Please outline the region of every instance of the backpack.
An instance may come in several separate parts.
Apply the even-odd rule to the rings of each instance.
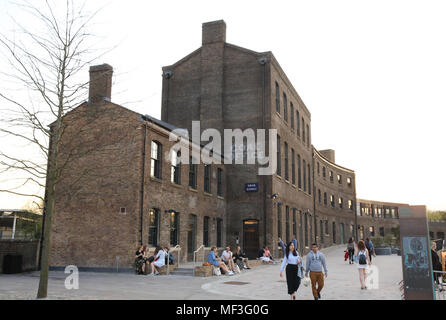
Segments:
[[[358,262],[360,265],[364,265],[367,264],[367,260],[365,251],[360,251],[358,255]]]

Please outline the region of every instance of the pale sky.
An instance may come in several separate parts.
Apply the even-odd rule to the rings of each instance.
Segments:
[[[312,142],[317,149],[335,148],[337,164],[355,170],[357,179],[357,197],[366,199],[427,205],[429,209],[446,209],[445,187],[446,171],[443,167],[446,159],[445,137],[446,103],[446,1],[377,1],[204,1],[102,1],[88,1],[87,8],[93,10],[105,5],[91,30],[102,37],[101,48],[117,45],[116,49],[104,56],[98,63],[108,63],[114,67],[115,73],[112,100],[138,112],[160,118],[161,104],[161,66],[172,64],[201,46],[201,23],[221,19],[227,23],[227,42],[256,51],[272,51],[311,113],[312,119]],[[8,13],[20,18],[20,13],[7,0],[0,0],[0,31],[7,32],[12,26]],[[26,200],[0,193],[0,208],[21,207]],[[85,79],[89,76],[86,68]]]

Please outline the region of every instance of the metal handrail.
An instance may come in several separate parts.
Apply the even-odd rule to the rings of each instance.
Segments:
[[[201,245],[198,249],[194,251],[193,256],[193,275],[195,276],[196,259],[196,255],[203,247],[204,249],[204,245]]]
[[[177,245],[173,248],[171,248],[168,254],[167,259],[168,260],[167,263],[167,275],[169,275],[170,258],[169,255],[170,257],[170,252],[172,252],[176,250],[180,251],[179,252],[178,255],[178,259],[177,263],[179,268],[180,254],[181,250],[181,246],[179,245]]]

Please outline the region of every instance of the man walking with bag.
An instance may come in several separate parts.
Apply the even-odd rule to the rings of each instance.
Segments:
[[[311,281],[313,296],[315,300],[319,300],[321,297],[320,293],[324,285],[324,272],[326,278],[328,275],[328,269],[327,271],[325,256],[318,250],[318,246],[315,242],[312,245],[312,251],[309,252],[306,258],[306,270],[305,276],[308,277],[308,273],[310,273],[310,277]],[[315,287],[317,283],[317,288]]]

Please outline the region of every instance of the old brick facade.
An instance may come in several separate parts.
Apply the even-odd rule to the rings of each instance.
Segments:
[[[137,244],[181,246],[181,261],[191,260],[196,249],[203,245],[207,253],[211,246],[239,245],[253,258],[261,246],[266,245],[278,256],[278,237],[288,241],[295,235],[301,252],[305,253],[313,241],[325,246],[345,243],[350,236],[370,236],[370,230],[386,234],[398,225],[397,213],[391,211],[399,205],[374,202],[373,206],[382,210],[382,216],[367,215],[364,208],[373,205],[370,201],[356,199],[356,179],[354,171],[336,164],[334,150],[317,150],[311,143],[311,114],[271,52],[256,52],[226,43],[226,24],[222,21],[203,23],[202,46],[174,64],[163,68],[162,121],[132,111],[111,102],[111,65],[93,66],[90,71],[90,99],[64,117],[65,131],[61,150],[61,161],[69,159],[58,184],[52,237],[51,266],[73,265],[88,267],[131,267]],[[272,175],[258,176],[259,164],[214,164],[206,168],[202,162],[194,167],[184,163],[173,169],[168,152],[177,141],[169,141],[169,135],[176,127],[191,130],[193,120],[199,120],[201,129],[214,128],[221,132],[225,129],[278,129],[278,171]],[[258,185],[256,192],[247,192],[244,186],[249,183]],[[188,148],[203,148],[187,140]]]

